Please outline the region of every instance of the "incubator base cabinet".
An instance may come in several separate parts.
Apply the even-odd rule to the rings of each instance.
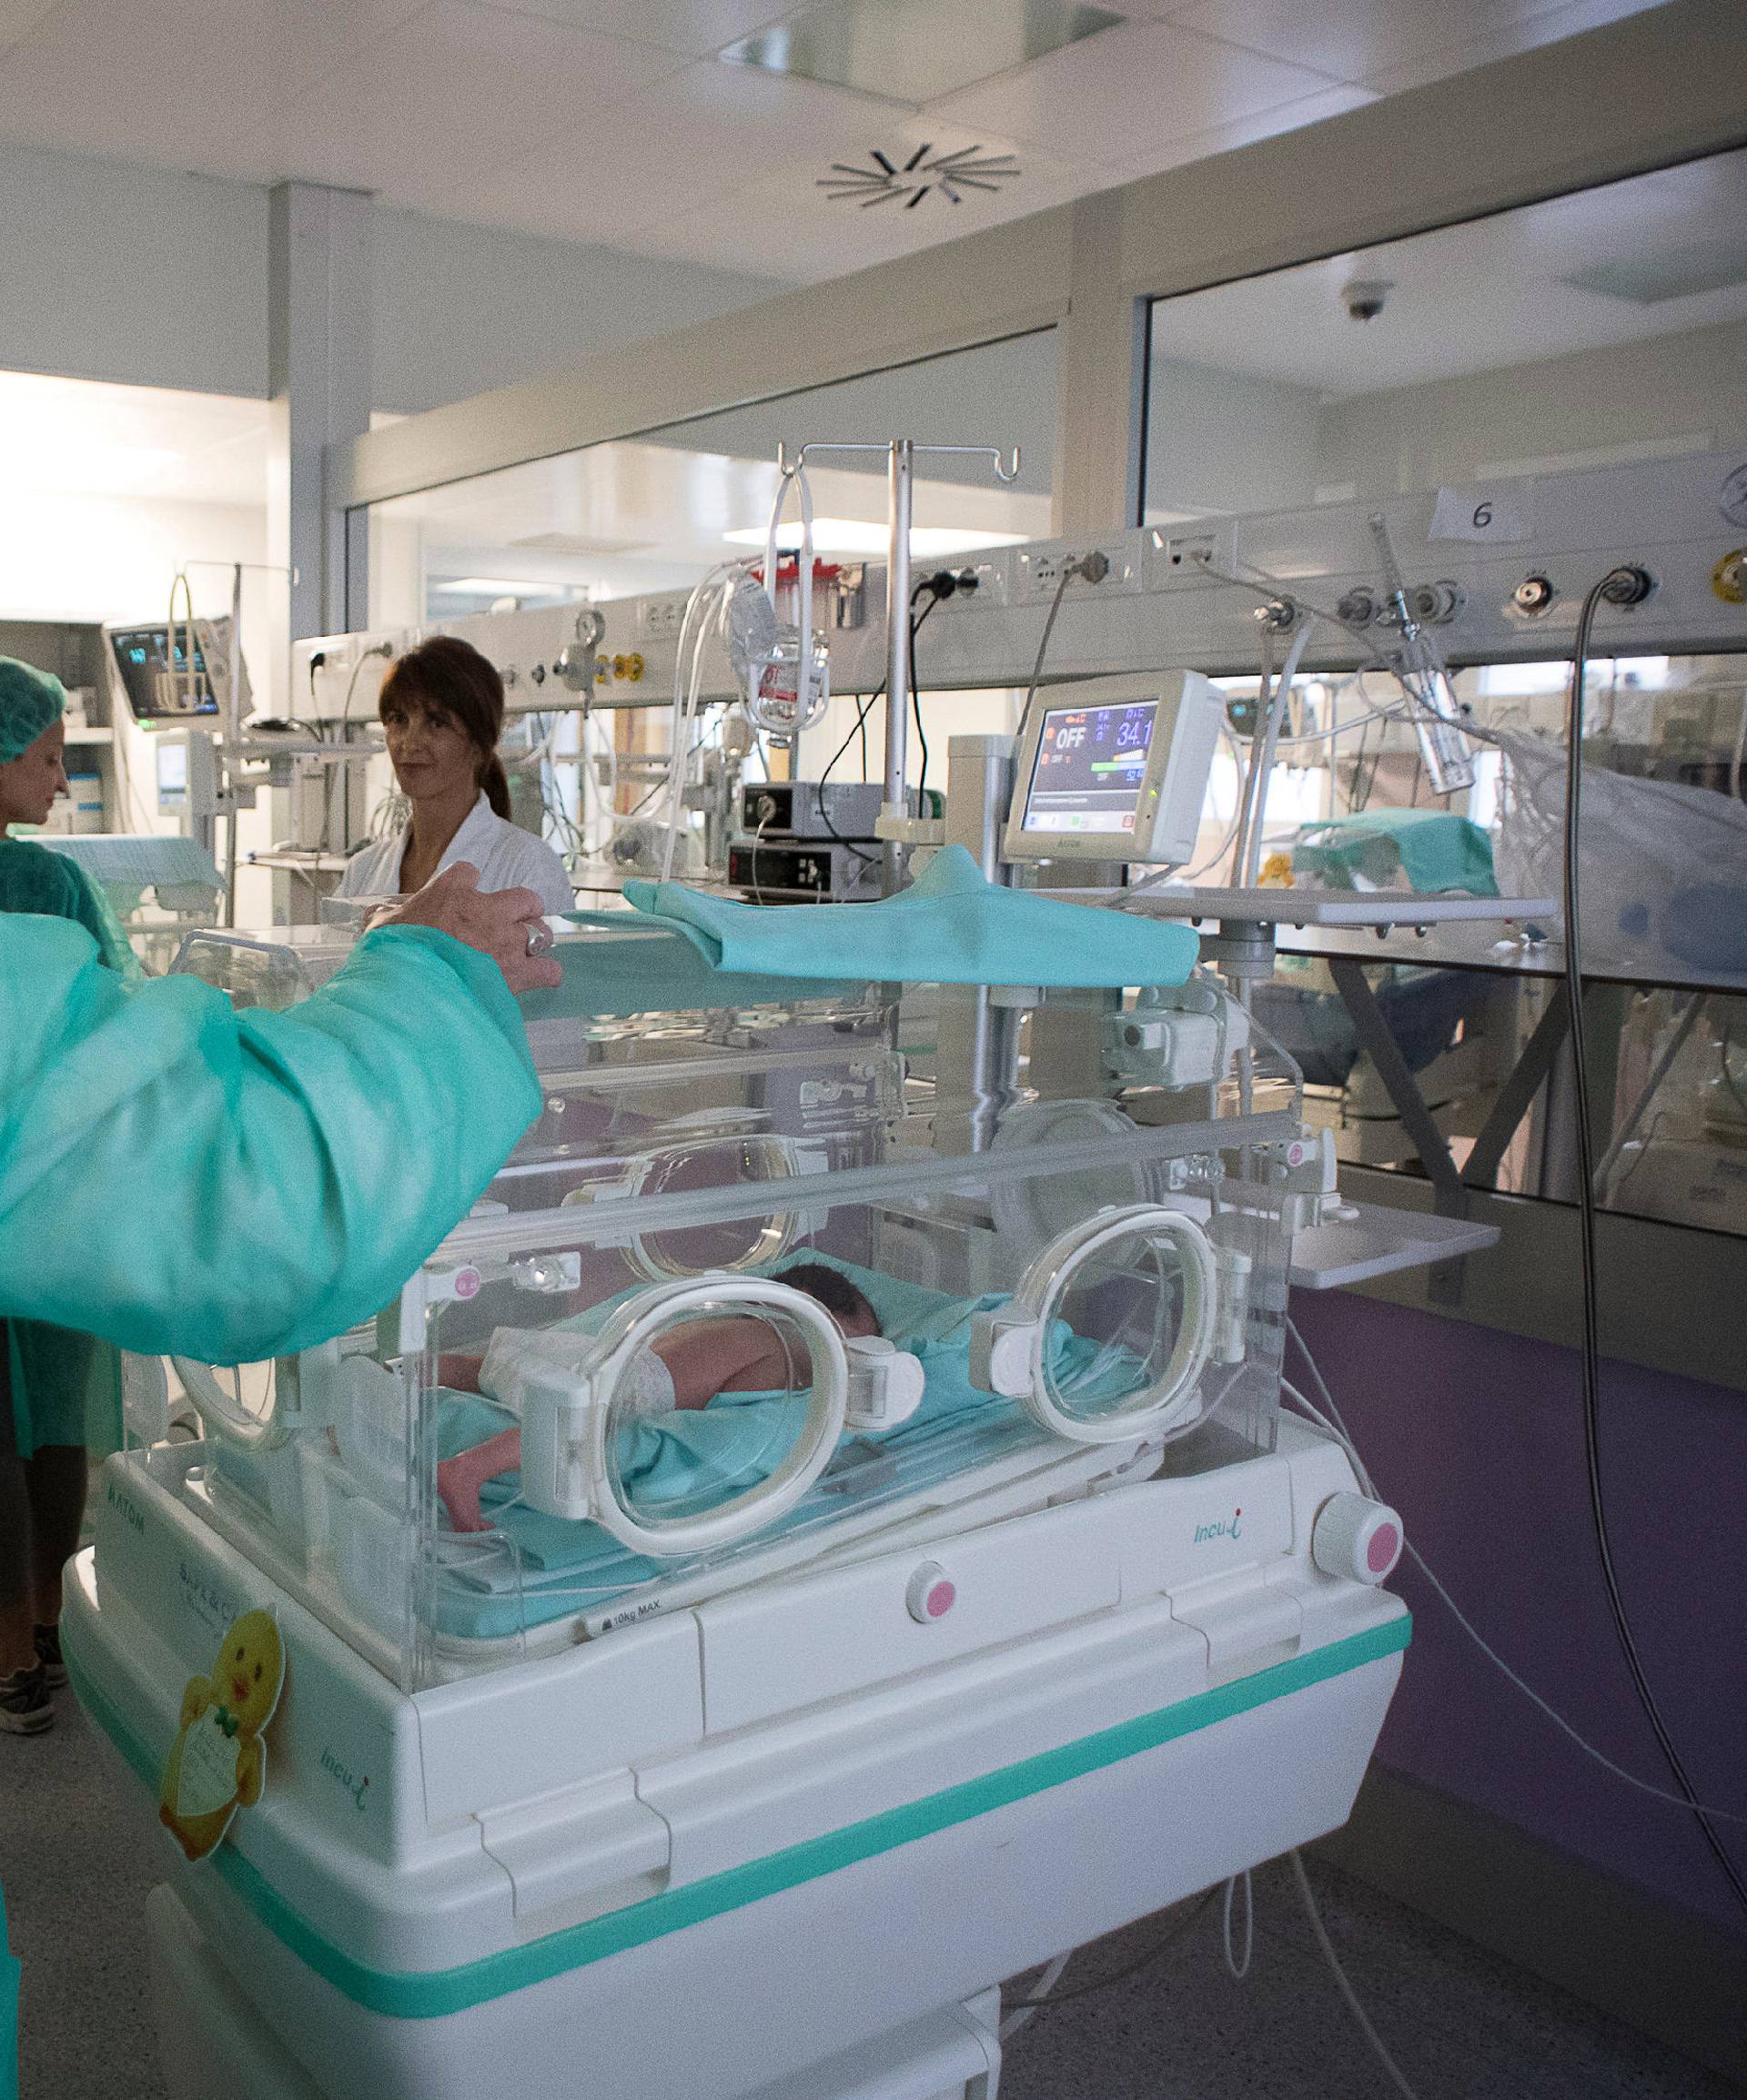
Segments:
[[[1288,1255],[1306,1154],[1295,1073],[1202,982],[1182,988],[1207,1055],[1149,1075],[1129,1050],[1101,1087],[1053,1093],[1045,1029],[1005,1008],[1006,1055],[967,1114],[937,998],[886,1007],[870,987],[784,985],[781,1004],[718,984],[651,995],[672,955],[644,948],[614,993],[614,954],[579,935],[565,984],[530,1020],[548,1106],[482,1203],[369,1328],[273,1366],[177,1366],[205,1436],[121,1453],[101,1478],[95,1546],[71,1570],[64,1641],[78,1695],[157,1806],[167,1871],[146,1917],[167,2082],[180,2100],[993,2100],[1002,1979],[1338,1826],[1348,1816],[1398,1678],[1409,1617],[1382,1584],[1401,1547],[1398,1519],[1361,1496],[1340,1448],[1277,1409]]]

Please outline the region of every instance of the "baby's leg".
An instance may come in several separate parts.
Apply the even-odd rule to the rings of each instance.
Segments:
[[[437,1489],[456,1531],[476,1532],[490,1528],[480,1509],[480,1493],[484,1483],[500,1473],[516,1469],[520,1464],[521,1433],[514,1427],[439,1464],[437,1470]]]

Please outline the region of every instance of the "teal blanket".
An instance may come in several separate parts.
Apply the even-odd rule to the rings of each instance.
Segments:
[[[1086,988],[1173,985],[1186,982],[1198,957],[1198,939],[1188,928],[1004,887],[987,881],[964,846],[942,848],[910,888],[876,903],[768,908],[692,891],[675,883],[627,881],[625,898],[646,920],[683,933],[712,967],[763,976]]]
[[[1353,889],[1356,873],[1379,889],[1394,886],[1401,874],[1414,892],[1429,894],[1459,892],[1483,898],[1499,895],[1489,836],[1479,824],[1450,811],[1381,808],[1302,827],[1292,852],[1294,874],[1308,875],[1329,887]]]

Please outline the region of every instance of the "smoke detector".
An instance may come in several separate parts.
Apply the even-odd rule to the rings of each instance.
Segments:
[[[964,201],[962,191],[998,194],[1003,184],[1018,177],[1022,171],[1011,154],[989,155],[976,145],[937,155],[931,144],[923,144],[901,163],[883,151],[874,150],[865,165],[833,163],[829,173],[815,183],[833,199],[856,203],[862,208],[901,200],[905,209],[914,209],[931,191],[955,206]]]

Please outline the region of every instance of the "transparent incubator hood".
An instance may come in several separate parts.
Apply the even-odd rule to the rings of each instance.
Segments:
[[[762,981],[712,973],[681,937],[627,921],[560,938],[564,987],[524,1001],[545,1103],[482,1200],[373,1322],[293,1358],[235,1368],[175,1363],[204,1438],[180,1489],[190,1507],[406,1689],[518,1661],[780,1573],[957,1531],[1160,1471],[1193,1472],[1274,1446],[1286,1303],[1291,1166],[1302,1136],[1297,1072],[1215,984],[1100,994]],[[296,944],[205,935],[197,967],[244,1003],[281,996],[302,965]]]

